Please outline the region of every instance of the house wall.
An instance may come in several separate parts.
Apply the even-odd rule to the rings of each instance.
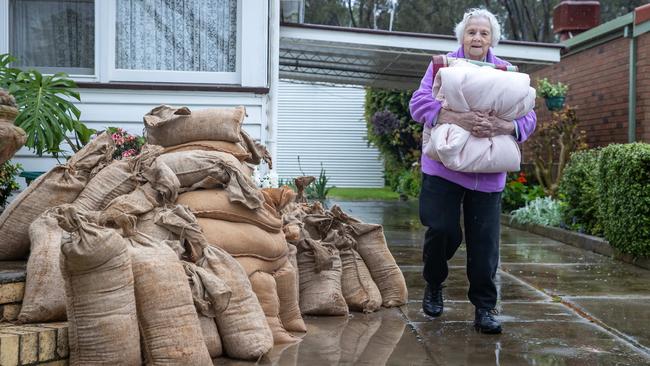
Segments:
[[[536,79],[546,77],[553,82],[559,81],[569,84],[570,88],[565,102],[575,108],[580,124],[580,128],[586,131],[587,142],[590,147],[603,146],[613,143],[628,143],[629,58],[630,38],[618,38],[611,41],[569,56],[563,56],[559,63],[531,73],[531,80],[535,83]],[[637,80],[636,137],[637,141],[650,142],[650,32],[637,38]],[[551,114],[547,109],[542,98],[538,98],[536,108],[538,120],[551,119]]]
[[[384,187],[383,166],[378,150],[372,146],[368,146],[366,134],[366,126],[364,115],[365,89],[357,87],[329,86],[281,81],[278,87],[278,116],[277,173],[281,179],[290,179],[305,174],[318,177],[322,163],[330,184],[339,187]]]
[[[142,135],[144,129],[143,116],[154,107],[163,104],[186,106],[191,109],[199,109],[215,107],[231,107],[242,105],[246,107],[247,116],[244,122],[244,129],[254,138],[266,144],[268,139],[266,132],[268,122],[267,111],[269,103],[267,95],[248,93],[203,92],[191,91],[157,91],[90,89],[80,89],[81,101],[74,104],[81,110],[81,120],[90,128],[102,130],[109,126],[120,127],[133,134]],[[24,147],[16,155],[12,161],[22,164],[27,171],[47,171],[57,163],[56,159],[49,157],[40,158]],[[20,182],[24,185],[24,181],[21,177]]]

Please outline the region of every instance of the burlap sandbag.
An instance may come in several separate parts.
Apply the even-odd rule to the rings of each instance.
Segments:
[[[376,311],[380,309],[382,305],[382,300],[380,292],[373,280],[368,269],[363,260],[356,250],[352,249],[356,246],[356,241],[349,235],[337,230],[332,230],[325,241],[334,243],[339,252],[342,264],[342,272],[341,287],[343,295],[350,310],[368,313]]]
[[[137,217],[136,231],[147,235],[152,237],[159,241],[168,240],[179,240],[178,236],[165,227],[161,225],[157,224],[157,217],[159,213],[166,209],[163,207],[156,207],[151,211]]]
[[[140,342],[134,285],[134,278],[126,242],[116,230],[101,227],[87,222],[75,208],[69,205],[57,207],[57,218],[61,227],[72,234],[72,240],[61,246],[61,270],[65,283],[67,317],[69,326],[68,335],[71,365],[141,365]]]
[[[203,339],[205,343],[211,358],[215,358],[219,357],[223,355],[223,348],[217,326],[214,317],[209,317],[199,314],[199,322],[200,322]]]
[[[151,238],[143,235],[137,235],[128,239],[132,265],[139,326],[143,340],[145,363],[157,365],[212,365],[211,359],[201,333],[201,328],[184,268],[174,251],[164,243],[156,242]]]
[[[57,220],[51,211],[46,211],[29,226],[29,234],[31,245],[31,253],[27,263],[25,289],[21,310],[17,318],[19,323],[29,323],[66,321],[66,312],[64,283],[59,264],[61,248],[64,235],[70,240],[69,235],[60,228]]]
[[[280,319],[284,327],[287,331],[306,332],[306,326],[300,312],[299,301],[299,287],[297,274],[297,270],[288,260],[283,266],[273,274],[275,280],[280,309],[279,314]]]
[[[285,209],[289,204],[293,203],[296,197],[296,193],[288,186],[284,186],[277,188],[268,188],[262,189],[262,193],[267,204],[274,208],[277,214],[282,214]]]
[[[194,141],[209,140],[240,142],[241,125],[246,114],[244,106],[219,109],[213,108],[191,111],[186,107],[174,107],[166,105],[160,105],[149,112],[143,117],[148,143],[164,146],[172,146]]]
[[[236,158],[241,161],[247,160],[251,158],[251,154],[239,143],[228,142],[226,141],[203,140],[201,141],[195,141],[173,146],[165,147],[163,153],[167,153],[176,152],[197,150],[208,151],[216,151],[228,153],[232,155]]]
[[[273,334],[274,344],[294,343],[300,341],[300,338],[294,336],[285,330],[279,317],[280,307],[275,280],[271,274],[259,271],[254,273],[249,277],[252,288],[266,316],[266,319]]]
[[[221,280],[213,274],[202,268],[197,266],[194,263],[182,262],[192,291],[192,296],[200,321],[203,338],[211,358],[215,358],[221,356],[223,352],[222,346],[215,320],[228,306],[232,293],[231,289]]]
[[[67,164],[56,166],[35,180],[7,206],[0,216],[0,261],[21,259],[25,257],[29,250],[29,244],[28,229],[32,222],[45,211],[49,208],[74,201],[83,189],[96,167],[111,159],[115,146],[110,136],[104,133],[100,135],[69,159]]]
[[[332,214],[339,220],[349,225],[350,231],[357,243],[356,248],[363,259],[369,270],[373,280],[377,285],[381,294],[383,302],[383,306],[388,307],[400,306],[406,304],[408,300],[408,291],[404,277],[389,249],[385,238],[382,226],[377,224],[367,224],[350,217],[341,210],[339,206],[334,206],[331,210]]]
[[[274,213],[274,209],[264,203],[262,207],[254,210],[250,209],[238,202],[230,202],[229,195],[225,190],[214,189],[187,192],[180,195],[176,203],[188,206],[192,211],[196,217],[218,219],[227,221],[251,224],[270,232],[277,233],[281,231],[282,227],[282,220]]]
[[[246,150],[251,154],[251,158],[244,160],[247,162],[256,165],[260,165],[261,161],[265,161],[271,170],[273,166],[271,155],[264,145],[260,143],[255,141],[247,132],[242,129],[241,134],[242,143]]]
[[[237,262],[242,266],[249,277],[255,272],[260,271],[268,273],[272,273],[278,270],[286,264],[288,260],[288,256],[286,255],[274,260],[266,260],[254,257],[244,256],[240,256],[234,257]]]
[[[235,257],[244,256],[249,256],[271,261],[277,260],[287,255],[288,249],[288,245],[282,233],[270,233],[254,225],[204,218],[196,218],[206,238],[211,245],[216,246],[223,249],[231,255]]]
[[[214,188],[225,188],[231,202],[239,202],[251,209],[256,209],[262,206],[264,199],[260,191],[237,159],[228,153],[212,151],[187,151],[161,155],[158,159],[166,164],[177,176],[181,185],[181,191],[191,191],[201,188],[205,189]]]
[[[14,155],[26,142],[26,135],[23,129],[11,123],[0,121],[0,165],[11,159]]]
[[[256,360],[270,350],[273,345],[273,337],[261,307],[252,289],[246,273],[233,257],[223,250],[209,245],[193,215],[186,207],[178,205],[161,213],[159,223],[187,240],[197,256],[196,264],[214,274],[223,281],[231,288],[232,294],[227,308],[216,319],[224,350],[227,355],[234,358],[249,360]]]
[[[143,176],[143,172],[153,168],[152,165],[162,150],[159,146],[149,145],[145,145],[139,155],[135,157],[122,160],[115,160],[91,179],[75,201],[74,205],[79,208],[89,211],[102,211],[113,199],[131,192],[141,183],[147,181]]]
[[[342,273],[341,262],[338,251],[333,244],[307,239],[300,241],[297,258],[299,271],[300,307],[302,314],[315,315],[348,315],[348,309],[341,291],[341,277]]]

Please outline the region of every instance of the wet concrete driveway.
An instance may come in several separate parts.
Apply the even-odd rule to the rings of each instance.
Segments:
[[[419,223],[416,202],[365,202],[337,202],[347,213],[364,221],[383,224],[390,248],[405,276],[409,289],[409,304],[399,309],[386,309],[371,315],[353,313],[350,318],[330,317],[307,317],[308,333],[300,344],[287,347],[278,347],[257,363],[283,365],[517,365],[650,365],[650,272],[642,269],[536,235],[502,226],[501,243],[501,264],[496,279],[499,292],[498,306],[504,330],[502,335],[481,335],[472,329],[474,307],[467,301],[468,284],[465,273],[465,253],[464,244],[450,262],[450,274],[445,287],[445,312],[439,319],[429,318],[421,311],[422,283],[421,243],[424,231]],[[221,359],[214,364],[246,364]]]

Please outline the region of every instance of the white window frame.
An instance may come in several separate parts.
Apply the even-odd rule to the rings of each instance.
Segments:
[[[211,84],[228,85],[239,85],[245,87],[268,87],[268,35],[269,1],[249,0],[237,0],[237,59],[235,72],[160,71],[146,70],[134,70],[116,69],[115,61],[116,0],[95,0],[95,70],[93,75],[70,75],[73,80],[81,82],[97,82],[101,83],[122,82]],[[0,0],[0,53],[9,53],[9,28],[8,24],[9,0]]]

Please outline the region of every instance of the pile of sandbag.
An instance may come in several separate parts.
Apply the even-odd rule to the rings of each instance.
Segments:
[[[152,110],[144,117],[148,141],[165,147],[165,151],[158,159],[171,169],[178,177],[181,187],[176,203],[188,208],[197,219],[197,223],[209,245],[223,250],[232,256],[243,268],[260,303],[272,332],[275,344],[299,341],[289,331],[304,332],[306,328],[299,312],[292,311],[286,307],[298,308],[296,296],[292,296],[295,303],[286,305],[280,302],[286,295],[278,292],[275,276],[280,276],[280,291],[287,287],[287,291],[294,292],[298,285],[295,280],[287,286],[285,278],[296,278],[293,274],[296,270],[289,262],[289,246],[282,231],[282,221],[277,211],[267,204],[261,191],[251,179],[252,170],[249,164],[258,164],[264,159],[270,167],[272,163],[265,148],[254,142],[241,126],[245,113],[244,107],[230,109],[210,109],[193,112],[186,108],[161,106]],[[281,314],[293,314],[292,318],[281,319]]]
[[[390,307],[405,305],[408,299],[407,287],[403,275],[388,248],[382,226],[374,224],[367,224],[346,214],[337,206],[332,207],[330,211],[324,209],[320,203],[308,204],[295,202],[283,208],[284,231],[290,243],[297,247],[300,288],[300,307],[303,314],[322,315],[345,315],[350,310],[366,312],[377,311],[381,306]]]
[[[7,259],[22,258],[30,251],[23,305],[17,321],[25,323],[69,320],[71,364],[211,364],[210,359],[223,355],[237,359],[258,360],[276,344],[300,341],[292,332],[306,332],[302,314],[347,315],[349,310],[369,312],[383,306],[397,306],[406,303],[404,279],[390,254],[380,225],[363,224],[335,207],[328,212],[318,204],[301,203],[302,197],[287,187],[261,190],[252,181],[250,164],[271,163],[267,151],[241,130],[244,108],[197,111],[161,106],[144,116],[149,142],[137,156],[113,161],[114,144],[107,134],[102,134],[62,166],[56,167],[30,185],[5,211],[0,219],[0,255]]]
[[[21,128],[14,125],[14,121],[18,114],[18,110],[15,101],[14,97],[7,93],[4,89],[0,89],[0,165],[12,158],[16,151],[26,143],[26,134]]]

